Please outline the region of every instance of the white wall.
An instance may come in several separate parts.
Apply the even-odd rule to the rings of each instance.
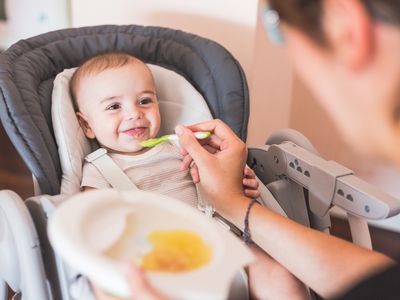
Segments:
[[[284,49],[271,44],[265,33],[261,20],[259,18],[256,27],[252,75],[252,80],[249,82],[251,99],[250,104],[250,115],[248,141],[249,146],[254,146],[264,144],[269,135],[277,129],[289,127],[292,97],[292,72]],[[260,10],[263,0],[260,1]]]
[[[72,0],[72,23],[74,27],[104,24],[132,24],[162,26],[186,31],[218,41],[230,51],[243,64],[246,74],[250,74],[253,50],[255,19],[257,8],[257,0],[154,0],[114,0],[110,1],[88,0]]]
[[[70,26],[70,13],[68,4],[68,0],[10,0],[6,1],[5,0],[7,20],[6,22],[0,22],[0,48],[6,48],[20,39],[26,38],[53,30],[64,28]]]

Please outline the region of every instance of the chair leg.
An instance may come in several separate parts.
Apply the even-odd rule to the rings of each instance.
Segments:
[[[3,300],[1,299],[7,300],[8,298],[8,289],[7,285],[4,281],[0,279],[0,299]]]

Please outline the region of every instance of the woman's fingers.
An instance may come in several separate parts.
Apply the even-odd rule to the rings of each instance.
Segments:
[[[211,149],[213,149],[213,151],[209,151],[210,153],[214,153],[220,149],[220,146],[221,142],[220,138],[215,135],[212,135],[209,137],[210,138],[197,140],[200,143],[198,144],[205,146],[203,147],[208,147]],[[184,156],[188,154],[188,153],[185,148],[180,148],[180,154]]]
[[[213,133],[218,137],[221,139],[225,139],[230,138],[235,135],[231,129],[225,123],[218,119],[213,120],[195,124],[187,127],[192,131],[208,131]]]
[[[197,165],[193,163],[191,167],[190,171],[192,178],[193,183],[196,184],[200,182],[200,178],[198,170]]]
[[[168,300],[161,295],[152,287],[150,285],[145,277],[144,271],[134,264],[132,263],[124,267],[124,271],[128,281],[129,287],[130,287],[132,296],[131,297],[132,300]]]
[[[182,161],[180,169],[183,170],[187,170],[190,166],[191,162],[192,164],[193,159],[189,154],[185,154],[187,155],[184,155]]]
[[[214,154],[218,152],[218,149],[209,145],[205,145],[203,146],[209,153]]]
[[[190,168],[193,162],[193,158],[188,154],[184,154],[183,157],[182,162],[180,168],[182,170],[186,170]],[[204,145],[203,147],[210,153],[214,154],[214,153],[218,152],[218,150],[208,145]]]
[[[212,147],[216,149],[220,149],[222,140],[221,139],[221,138],[214,134],[212,134],[209,139],[208,142],[208,144]]]
[[[98,288],[96,286],[92,285],[92,289],[94,296],[95,294],[95,299],[100,300],[118,300],[118,298],[116,298],[108,294],[107,294]]]
[[[179,139],[181,147],[186,150],[189,155],[197,162],[202,162],[208,158],[209,154],[197,140],[194,135],[193,132],[183,126],[178,125],[175,130],[177,135],[179,136]]]

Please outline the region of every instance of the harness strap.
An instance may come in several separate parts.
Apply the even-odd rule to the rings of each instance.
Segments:
[[[87,155],[85,158],[86,161],[94,165],[112,187],[119,190],[138,190],[138,188],[116,163],[114,162],[112,158],[107,155],[107,150],[103,148],[100,148],[95,151]]]

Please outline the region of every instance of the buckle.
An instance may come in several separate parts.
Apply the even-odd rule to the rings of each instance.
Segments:
[[[85,157],[85,160],[90,163],[96,160],[106,154],[107,154],[107,150],[104,148],[100,148],[95,151],[89,154]]]

